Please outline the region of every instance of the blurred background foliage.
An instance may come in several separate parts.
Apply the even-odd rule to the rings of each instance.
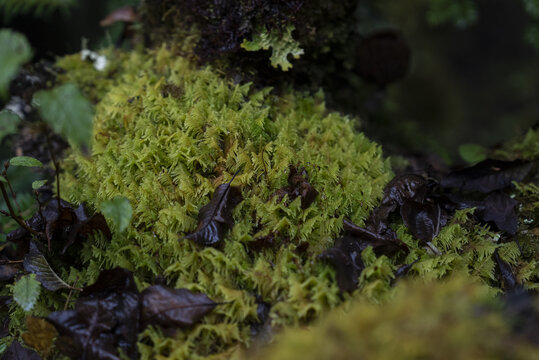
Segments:
[[[330,108],[361,117],[361,129],[383,144],[388,154],[419,153],[440,155],[447,163],[464,162],[459,155],[459,145],[470,144],[488,147],[524,132],[539,121],[538,53],[539,49],[539,0],[422,0],[404,1],[376,0],[364,1],[350,2],[356,11],[346,15],[355,25],[358,36],[363,37],[380,30],[389,29],[397,30],[411,49],[411,61],[408,73],[404,79],[381,89],[362,80],[359,76],[327,66],[326,80],[312,83],[324,86]],[[128,42],[119,43],[124,24],[118,23],[106,28],[100,27],[99,22],[113,10],[124,5],[139,5],[140,0],[0,0],[0,26],[18,31],[26,36],[33,50],[33,61],[42,60],[53,61],[58,56],[80,51],[83,46],[93,50],[108,46],[129,46]],[[0,154],[10,156],[10,148],[4,140]],[[156,3],[151,0],[142,0],[147,5]],[[297,64],[308,57],[307,51]]]

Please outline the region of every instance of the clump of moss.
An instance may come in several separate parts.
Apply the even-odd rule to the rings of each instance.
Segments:
[[[457,276],[441,282],[410,282],[398,286],[394,298],[386,304],[376,305],[364,302],[356,302],[345,309],[341,307],[315,326],[299,330],[290,330],[280,334],[274,344],[256,357],[264,359],[294,360],[299,358],[314,359],[417,359],[421,358],[436,359],[532,359],[539,356],[539,350],[532,343],[510,331],[510,322],[502,315],[500,302],[492,298],[490,289],[486,286],[471,282],[469,278]],[[539,304],[535,303],[536,312]]]
[[[73,202],[84,202],[95,208],[103,201],[119,195],[127,197],[133,206],[133,223],[124,234],[116,233],[110,243],[99,239],[85,245],[82,255],[88,267],[78,275],[73,269],[69,278],[77,276],[85,282],[93,281],[101,269],[120,266],[134,271],[140,287],[153,283],[156,276],[163,274],[168,284],[205,293],[214,300],[226,303],[217,307],[201,324],[168,340],[156,329],[148,329],[142,336],[141,353],[148,357],[166,355],[172,358],[194,358],[224,352],[239,344],[249,344],[254,326],[258,322],[257,307],[263,302],[271,305],[269,320],[273,327],[296,324],[311,320],[342,301],[331,268],[316,260],[316,256],[330,245],[341,230],[344,216],[361,223],[379,199],[383,188],[391,176],[388,162],[382,158],[380,147],[354,132],[352,119],[326,111],[322,93],[311,96],[288,91],[282,98],[271,95],[270,89],[252,90],[249,84],[235,85],[219,76],[210,68],[196,69],[189,61],[164,48],[147,54],[132,52],[127,58],[97,106],[91,157],[75,154],[65,162],[64,193]],[[241,188],[244,200],[234,210],[235,225],[227,234],[221,248],[199,248],[183,237],[196,229],[198,210],[207,203],[217,186],[228,181],[239,171],[232,184]],[[286,184],[290,165],[305,168],[319,197],[308,208],[302,209],[300,196],[293,201],[273,195]],[[250,242],[271,234],[275,237],[273,248],[255,251],[250,248]]]

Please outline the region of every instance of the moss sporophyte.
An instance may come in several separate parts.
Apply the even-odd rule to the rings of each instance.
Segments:
[[[411,273],[425,279],[436,279],[452,273],[463,273],[487,283],[494,277],[493,253],[497,248],[502,259],[516,267],[518,280],[524,283],[536,272],[535,267],[519,263],[515,243],[499,244],[493,241],[496,235],[486,228],[468,223],[469,211],[459,211],[433,242],[443,255],[432,254],[401,225],[393,229],[409,250],[390,256],[377,256],[370,246],[360,254],[364,265],[356,291],[342,293],[336,284],[334,268],[319,259],[319,254],[331,247],[341,232],[344,218],[361,226],[381,198],[383,189],[393,176],[387,159],[383,159],[380,147],[355,130],[356,120],[326,110],[323,92],[310,95],[291,90],[275,95],[270,88],[256,88],[251,84],[234,84],[210,67],[199,67],[165,47],[141,53],[110,50],[108,67],[102,73],[76,55],[61,58],[56,64],[67,71],[58,77],[60,82],[75,82],[96,104],[90,156],[74,150],[63,163],[62,192],[66,200],[96,209],[105,201],[120,197],[128,198],[133,212],[131,224],[122,232],[114,230],[110,241],[98,236],[82,245],[83,270],[64,269],[61,277],[69,283],[92,284],[103,269],[122,267],[133,272],[139,291],[153,284],[158,276],[170,286],[205,294],[219,305],[196,324],[169,337],[158,328],[150,326],[139,335],[138,350],[142,358],[188,359],[230,357],[240,349],[250,346],[266,333],[285,327],[307,324],[333,308],[348,304],[351,298],[360,298],[376,303],[383,303],[394,295],[392,284],[398,265],[414,263]],[[243,199],[230,207],[232,221],[221,219],[231,227],[225,228],[216,246],[201,246],[187,236],[196,232],[202,211],[228,182]]]

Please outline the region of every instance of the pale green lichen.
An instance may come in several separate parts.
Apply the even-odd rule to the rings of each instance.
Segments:
[[[295,29],[294,25],[289,25],[282,31],[274,30],[270,32],[264,28],[260,29],[253,37],[251,41],[245,39],[240,46],[247,51],[255,51],[272,49],[272,54],[270,58],[271,65],[276,68],[280,66],[283,71],[287,71],[293,66],[288,59],[289,55],[296,59],[298,59],[304,52],[304,50],[300,48],[299,43],[293,38],[292,33]]]

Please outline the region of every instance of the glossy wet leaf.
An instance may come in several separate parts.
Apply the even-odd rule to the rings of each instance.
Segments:
[[[357,287],[358,283],[358,279],[365,266],[361,258],[361,253],[362,249],[357,239],[347,236],[337,240],[332,248],[328,249],[318,256],[319,258],[327,262],[333,266],[336,272],[336,276],[337,284],[341,292],[353,292]]]
[[[361,247],[361,249],[371,246],[377,256],[384,255],[391,256],[400,251],[407,252],[409,251],[407,246],[402,241],[398,239],[393,231],[389,230],[382,234],[378,234],[368,229],[359,226],[346,219],[343,222],[345,232],[352,236],[357,240]]]
[[[40,293],[41,287],[34,274],[30,274],[21,277],[13,286],[13,298],[21,308],[25,311],[30,311],[34,306]]]
[[[37,92],[34,96],[33,103],[37,106],[42,117],[46,122],[50,124],[54,131],[67,139],[77,146],[88,147],[90,141],[92,137],[92,130],[93,108],[91,104],[82,94],[76,85],[68,83],[57,87],[51,90],[44,90]]]
[[[84,289],[73,310],[59,311],[50,314],[47,318],[55,327],[59,334],[55,346],[65,355],[74,358],[99,359],[119,359],[118,347],[128,358],[137,359],[136,341],[139,328],[139,295],[135,285],[132,273],[124,269],[118,268],[102,271],[94,284]]]
[[[205,315],[214,309],[216,304],[204,294],[197,294],[185,289],[172,289],[159,285],[154,285],[144,290],[141,294],[141,321],[144,327],[148,325],[157,325],[167,328],[174,328],[190,326],[196,323]]]
[[[35,167],[43,167],[43,164],[38,160],[34,158],[26,156],[18,156],[10,159],[10,165],[13,166]]]
[[[115,197],[114,199],[102,202],[100,206],[100,211],[106,218],[111,220],[115,225],[117,230],[121,233],[129,226],[133,213],[132,207],[129,201],[126,197]]]
[[[483,193],[489,193],[493,191],[503,189],[511,185],[513,181],[519,182],[524,179],[531,169],[532,164],[521,160],[509,161],[503,161],[488,159],[470,167],[452,172],[441,180],[440,185],[445,188],[453,188],[468,191],[477,191]]]
[[[500,277],[500,282],[503,289],[507,291],[513,290],[518,284],[516,278],[510,265],[506,262],[500,257],[497,248],[493,255],[493,256],[497,264],[498,269]]]
[[[290,166],[289,168],[288,185],[276,191],[277,192],[273,195],[278,197],[279,201],[286,195],[288,195],[288,200],[292,201],[298,197],[301,197],[301,208],[304,209],[308,208],[315,200],[318,194],[318,192],[309,182],[308,174],[304,168],[298,168],[295,166]]]
[[[28,253],[24,258],[24,269],[29,272],[35,275],[37,280],[41,283],[44,288],[51,291],[55,291],[62,288],[72,289],[72,287],[63,281],[52,269],[46,259],[33,242],[30,242],[30,249]]]
[[[516,210],[518,203],[515,199],[513,199],[508,195],[502,192],[495,192],[488,195],[483,201],[478,211],[479,215],[483,221],[493,223],[499,230],[504,231],[512,235],[515,235],[518,229],[518,216]]]
[[[405,224],[410,231],[417,239],[421,240],[424,244],[432,240],[436,236],[437,236],[443,225],[445,223],[440,206],[434,202],[419,203],[414,201],[408,200],[403,203],[400,209],[400,213]]]
[[[24,347],[15,339],[7,349],[3,356],[2,360],[40,360],[42,359],[39,354],[32,350]]]
[[[184,237],[192,240],[196,243],[203,246],[213,246],[219,244],[223,239],[225,231],[233,225],[234,221],[232,215],[233,208],[242,200],[240,189],[236,187],[230,186],[230,183],[218,185],[209,203],[200,209],[198,217],[198,225],[194,232]]]

